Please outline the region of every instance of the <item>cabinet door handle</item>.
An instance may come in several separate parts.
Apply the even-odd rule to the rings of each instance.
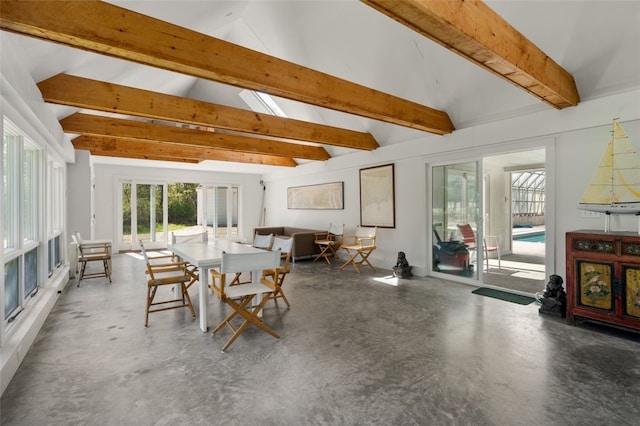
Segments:
[[[614,278],[613,281],[613,289],[615,294],[621,294],[623,291],[622,281],[620,279]]]

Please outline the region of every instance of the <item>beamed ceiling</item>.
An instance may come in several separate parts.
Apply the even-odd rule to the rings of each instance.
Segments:
[[[509,2],[390,0],[277,2],[185,1],[142,2],[136,1],[3,1],[0,11],[3,42],[15,45],[41,92],[76,149],[89,150],[93,156],[141,160],[166,161],[188,165],[232,163],[273,167],[291,167],[428,136],[427,143],[446,143],[445,136],[459,128],[548,108],[560,110],[580,104],[579,82],[598,82],[586,88],[588,99],[639,85],[640,63],[636,40],[640,6],[633,2]],[[244,89],[268,93],[290,118],[254,111],[238,95]],[[626,71],[611,73],[594,56],[607,48],[629,52]],[[599,26],[588,27],[611,14],[636,26],[617,30],[615,36]],[[608,60],[624,61],[610,51]],[[595,76],[589,66],[602,71]]]

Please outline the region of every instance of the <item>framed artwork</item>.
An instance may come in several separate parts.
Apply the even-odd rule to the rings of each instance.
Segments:
[[[292,187],[287,188],[287,205],[288,209],[300,209],[335,210],[344,209],[344,182],[334,182],[330,183],[304,186]]]
[[[626,314],[635,317],[640,318],[640,268],[628,266],[624,268],[624,272],[626,292],[625,297],[625,308]]]
[[[612,283],[612,279],[613,265],[584,261],[579,261],[579,271],[578,284],[580,300],[580,305],[603,309],[611,310],[613,306]]]
[[[360,202],[361,226],[373,226],[385,228],[395,228],[395,202],[394,179],[394,164],[386,165],[360,169]]]

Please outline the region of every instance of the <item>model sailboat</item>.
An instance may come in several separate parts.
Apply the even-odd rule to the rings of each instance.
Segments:
[[[613,120],[613,132],[604,155],[590,183],[580,200],[579,209],[610,214],[640,214],[640,157],[630,142],[628,137],[618,122]]]

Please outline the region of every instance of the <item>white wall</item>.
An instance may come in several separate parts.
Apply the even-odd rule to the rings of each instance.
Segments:
[[[118,204],[118,185],[121,179],[130,179],[143,181],[164,182],[168,183],[175,182],[227,185],[235,185],[239,186],[240,196],[239,203],[244,214],[239,219],[239,225],[240,239],[248,241],[252,238],[251,234],[254,227],[258,226],[262,204],[263,190],[260,184],[260,176],[254,175],[209,172],[172,169],[153,167],[140,167],[118,166],[102,164],[93,164],[95,190],[94,188],[94,208],[95,218],[93,238],[116,240],[118,220],[116,208]]]
[[[91,174],[90,155],[88,151],[77,150],[75,153],[75,163],[67,165],[67,188],[68,192],[67,203],[67,218],[69,226],[67,234],[67,241],[71,241],[71,234],[78,231],[84,239],[92,239],[91,228],[91,205],[89,201],[91,198]]]
[[[405,251],[416,275],[426,275],[430,264],[428,252],[432,241],[427,220],[429,185],[426,172],[429,165],[480,159],[484,156],[519,150],[546,147],[547,203],[548,273],[557,273],[564,276],[564,236],[567,231],[581,228],[604,229],[603,220],[583,218],[577,204],[606,148],[613,118],[618,118],[640,153],[640,89],[610,97],[583,102],[577,107],[560,111],[550,110],[463,130],[442,137],[427,135],[421,139],[382,148],[372,152],[359,153],[264,176],[266,187],[266,225],[288,225],[324,229],[332,222],[345,223],[347,232],[354,229],[359,222],[359,168],[395,163],[396,215],[396,229],[380,229],[378,235],[378,249],[372,255],[373,263],[381,268],[390,269],[395,264],[398,251]],[[345,210],[288,210],[286,202],[287,187],[333,182],[344,181],[345,193]],[[612,230],[638,231],[638,220],[635,216],[625,217],[617,216],[612,221]]]

